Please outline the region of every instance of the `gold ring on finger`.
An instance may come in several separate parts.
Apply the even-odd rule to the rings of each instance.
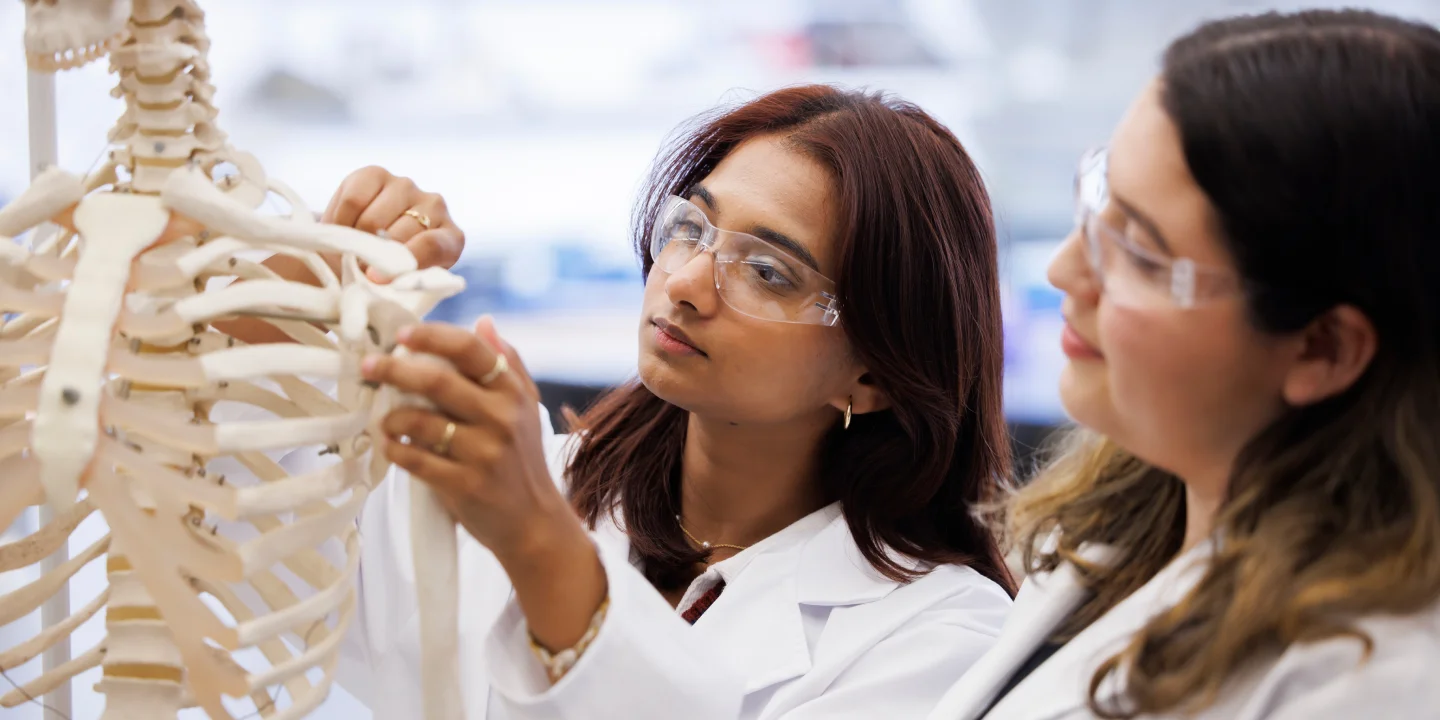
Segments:
[[[447,423],[441,438],[432,448],[433,454],[442,457],[448,457],[452,442],[458,426],[452,421]]]
[[[412,208],[406,210],[403,214],[412,218],[426,230],[428,230],[432,228],[431,218],[427,215]]]
[[[505,373],[509,368],[507,356],[503,354],[497,354],[494,367],[478,380],[481,385],[488,385]]]

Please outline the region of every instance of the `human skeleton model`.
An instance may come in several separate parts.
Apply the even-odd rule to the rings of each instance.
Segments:
[[[215,122],[202,11],[187,0],[81,0],[27,0],[26,51],[32,69],[58,72],[109,54],[127,108],[109,137],[113,149],[103,167],[84,178],[51,167],[0,214],[0,529],[8,526],[28,507],[44,503],[55,518],[34,534],[0,548],[0,573],[27,567],[64,548],[77,525],[98,509],[110,530],[106,536],[27,586],[0,597],[0,627],[30,614],[87,564],[106,555],[108,589],[65,620],[0,653],[0,671],[24,665],[104,609],[106,635],[100,644],[0,699],[3,708],[26,702],[99,665],[106,720],[171,718],[196,704],[214,719],[232,717],[220,698],[251,698],[262,716],[301,718],[323,701],[332,682],[342,635],[354,617],[359,544],[354,519],[389,464],[370,448],[369,432],[399,398],[361,382],[357,366],[366,353],[393,351],[395,333],[462,288],[461,279],[441,269],[422,270],[404,245],[352,229],[318,224],[295,193],[266,175],[256,159],[231,147]],[[422,600],[429,717],[455,717],[453,591]],[[434,522],[437,505],[418,503],[416,555],[439,551],[440,562],[416,562],[421,587],[454,588],[454,524]],[[216,328],[235,318],[270,323],[294,343],[246,345]],[[319,280],[318,286],[287,281],[249,258],[255,252],[299,257]],[[333,456],[334,465],[293,478],[276,462],[281,452],[308,447]],[[264,409],[273,419],[212,422],[211,410],[227,402]],[[238,484],[207,470],[217,461],[237,462],[259,481]],[[289,202],[290,217],[262,216],[255,211],[273,193]],[[252,526],[244,542],[212,529],[220,519]],[[255,647],[268,663],[263,669],[241,667],[234,654]],[[339,567],[316,550],[327,542],[344,548]],[[381,286],[366,279],[364,265],[393,280]],[[291,700],[282,711],[273,698],[283,686]],[[321,253],[342,258],[338,278]],[[30,230],[33,249],[10,240]],[[314,383],[335,383],[333,396]],[[221,178],[221,165],[239,170]]]

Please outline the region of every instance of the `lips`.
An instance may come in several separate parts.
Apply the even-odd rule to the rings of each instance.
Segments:
[[[1103,356],[1097,347],[1082,336],[1067,322],[1061,335],[1061,345],[1063,353],[1073,359],[1092,359],[1096,360],[1103,359]]]
[[[652,322],[658,330],[674,340],[687,346],[702,355],[706,354],[686,333],[677,326],[666,320],[659,318],[653,318]]]

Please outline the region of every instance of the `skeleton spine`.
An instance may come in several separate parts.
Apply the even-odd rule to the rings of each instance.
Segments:
[[[130,171],[130,191],[157,195],[172,171],[222,148],[225,137],[214,124],[217,111],[211,102],[215,90],[210,83],[203,12],[191,2],[170,0],[136,0],[128,25],[130,40],[111,54],[111,69],[120,79],[112,94],[125,100],[126,109],[108,138],[121,145],[116,162]],[[112,592],[106,608],[107,651],[103,664],[103,679],[96,689],[107,697],[103,720],[127,720],[140,717],[174,718],[188,702],[183,691],[184,664],[165,621],[119,544],[114,544],[107,562],[107,574]],[[118,390],[137,402],[183,405],[183,392],[161,387],[124,384]],[[140,346],[137,351],[160,354],[185,353],[189,342],[174,348]],[[195,466],[184,467],[174,457],[165,464],[194,472]],[[184,287],[179,296],[194,294],[200,288]],[[188,238],[180,242],[193,249],[196,240]]]
[[[158,194],[170,172],[193,161],[201,162],[208,172],[218,160],[214,156],[225,145],[226,135],[217,128],[208,60],[209,40],[204,31],[204,13],[189,0],[136,0],[128,25],[130,40],[111,54],[111,70],[119,75],[119,82],[112,95],[123,98],[127,107],[110,134],[110,141],[122,145],[113,156],[117,164],[131,172],[130,189],[138,193]]]

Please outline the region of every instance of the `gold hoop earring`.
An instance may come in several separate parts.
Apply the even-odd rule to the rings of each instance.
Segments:
[[[851,423],[852,413],[853,399],[848,399],[844,415],[843,426],[844,429],[848,429]]]

